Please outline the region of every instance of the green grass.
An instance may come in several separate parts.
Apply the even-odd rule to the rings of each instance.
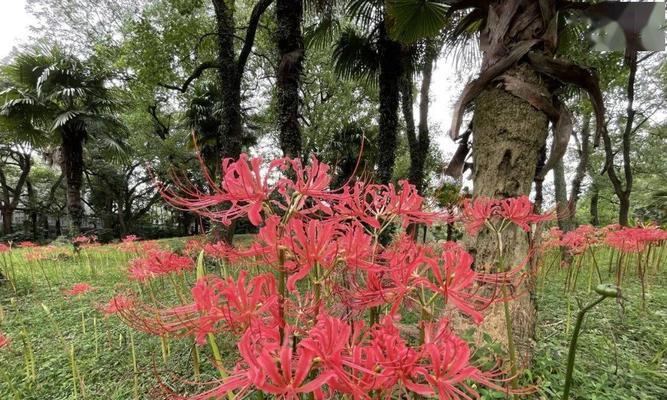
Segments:
[[[629,274],[623,285],[624,300],[621,305],[613,299],[607,299],[588,313],[578,343],[572,398],[581,399],[667,399],[667,276],[664,267],[659,273],[648,277],[649,287],[646,310],[642,312],[640,283],[636,276]],[[547,399],[561,397],[569,341],[578,309],[577,297],[584,305],[599,296],[588,290],[587,274],[580,276],[579,283],[575,296],[565,296],[563,290],[566,275],[562,270],[550,273],[544,289],[538,296],[539,312],[536,357],[531,373],[538,383],[540,395]],[[603,279],[613,282],[614,278],[608,275],[606,258],[601,261]]]
[[[13,339],[10,346],[0,350],[0,399],[119,399],[152,398],[162,379],[180,393],[192,393],[205,389],[191,384],[194,379],[191,340],[170,340],[170,354],[166,363],[162,359],[161,346],[158,338],[135,332],[123,325],[116,317],[104,318],[95,306],[103,304],[115,293],[136,286],[125,277],[130,256],[108,247],[89,249],[76,256],[65,247],[62,253],[41,261],[26,262],[25,258],[32,250],[26,249],[13,252],[12,263],[17,276],[17,295],[8,283],[0,287],[0,329]],[[667,399],[667,278],[662,270],[662,275],[651,276],[647,310],[641,312],[639,284],[635,279],[628,279],[624,290],[625,300],[623,312],[615,300],[607,300],[592,311],[587,318],[579,342],[573,394],[577,399]],[[570,335],[578,305],[570,295],[568,319],[568,296],[563,294],[564,272],[553,270],[539,294],[539,313],[536,354],[533,368],[527,372],[527,377],[538,385],[538,392],[530,398],[560,398]],[[81,297],[67,300],[60,290],[78,282],[88,282],[98,289]],[[201,382],[217,378],[207,346],[201,346]],[[587,290],[587,278],[582,275],[576,295],[585,303],[597,296]],[[161,241],[164,247],[183,249],[183,239]],[[223,353],[230,351],[234,343],[222,337],[218,337]],[[70,352],[72,346],[79,379],[74,383]],[[134,374],[131,334],[134,339],[138,373]],[[34,353],[35,379],[25,356]],[[169,280],[157,284],[169,287]],[[484,398],[497,397],[489,394]]]

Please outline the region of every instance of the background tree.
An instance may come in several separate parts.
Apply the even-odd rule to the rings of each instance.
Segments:
[[[24,188],[28,180],[32,165],[32,156],[29,148],[23,146],[19,143],[15,144],[9,143],[0,143],[0,213],[3,222],[2,229],[3,235],[8,235],[13,233],[13,229],[12,225],[14,213],[19,205],[24,194]]]
[[[30,50],[19,54],[2,72],[8,87],[4,92],[6,96],[0,112],[4,128],[36,146],[55,145],[60,148],[61,164],[65,177],[71,233],[79,231],[83,215],[81,196],[84,164],[84,143],[93,137],[104,151],[118,155],[124,153],[125,147],[119,139],[124,135],[124,127],[115,114],[119,106],[107,84],[107,77],[92,65],[88,65],[56,48]]]
[[[280,134],[280,143],[284,156],[297,157],[301,155],[302,145],[299,118],[299,110],[300,102],[299,90],[305,50],[302,32],[303,13],[304,9],[303,0],[276,0],[276,39],[279,56],[276,86],[276,92],[278,107],[278,118]]]

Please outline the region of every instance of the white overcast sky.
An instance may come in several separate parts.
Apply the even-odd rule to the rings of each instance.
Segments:
[[[431,93],[430,122],[434,128],[435,138],[434,142],[446,153],[452,154],[457,146],[447,137],[447,133],[451,119],[451,113],[453,105],[465,82],[458,81],[451,63],[442,59],[438,64],[433,77]],[[16,45],[27,42],[29,35],[29,28],[34,20],[25,10],[25,0],[0,0],[0,60],[6,57]]]

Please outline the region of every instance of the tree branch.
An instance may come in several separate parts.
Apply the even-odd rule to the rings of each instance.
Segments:
[[[219,63],[212,61],[207,61],[199,65],[185,81],[182,86],[178,86],[167,84],[163,84],[161,83],[158,85],[167,89],[178,91],[182,93],[185,93],[192,82],[203,74],[203,72],[209,69],[219,68]]]
[[[237,67],[239,74],[244,70],[248,57],[252,50],[253,45],[260,18],[273,1],[274,0],[260,0],[254,7],[249,21],[243,46],[239,54],[237,61]]]

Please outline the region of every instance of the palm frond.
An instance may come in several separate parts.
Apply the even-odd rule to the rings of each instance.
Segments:
[[[371,38],[362,35],[351,27],[347,27],[341,35],[333,51],[334,69],[343,79],[360,79],[372,84],[377,81],[377,77],[379,70],[379,60],[377,50],[374,43]]]
[[[376,25],[384,20],[384,0],[350,0],[347,5],[346,10],[347,14],[357,26],[373,30]]]
[[[388,3],[388,13],[391,17],[390,34],[393,39],[409,43],[415,42],[421,39],[437,36],[447,24],[447,15],[448,7],[439,1],[423,0],[390,0]]]
[[[50,131],[54,131],[65,126],[78,116],[79,116],[80,112],[72,110],[66,110],[55,117]]]
[[[326,18],[316,23],[306,27],[304,30],[304,40],[306,48],[310,49],[319,50],[325,49],[328,46],[335,41],[335,39],[340,33],[342,29],[341,24],[337,18]]]

